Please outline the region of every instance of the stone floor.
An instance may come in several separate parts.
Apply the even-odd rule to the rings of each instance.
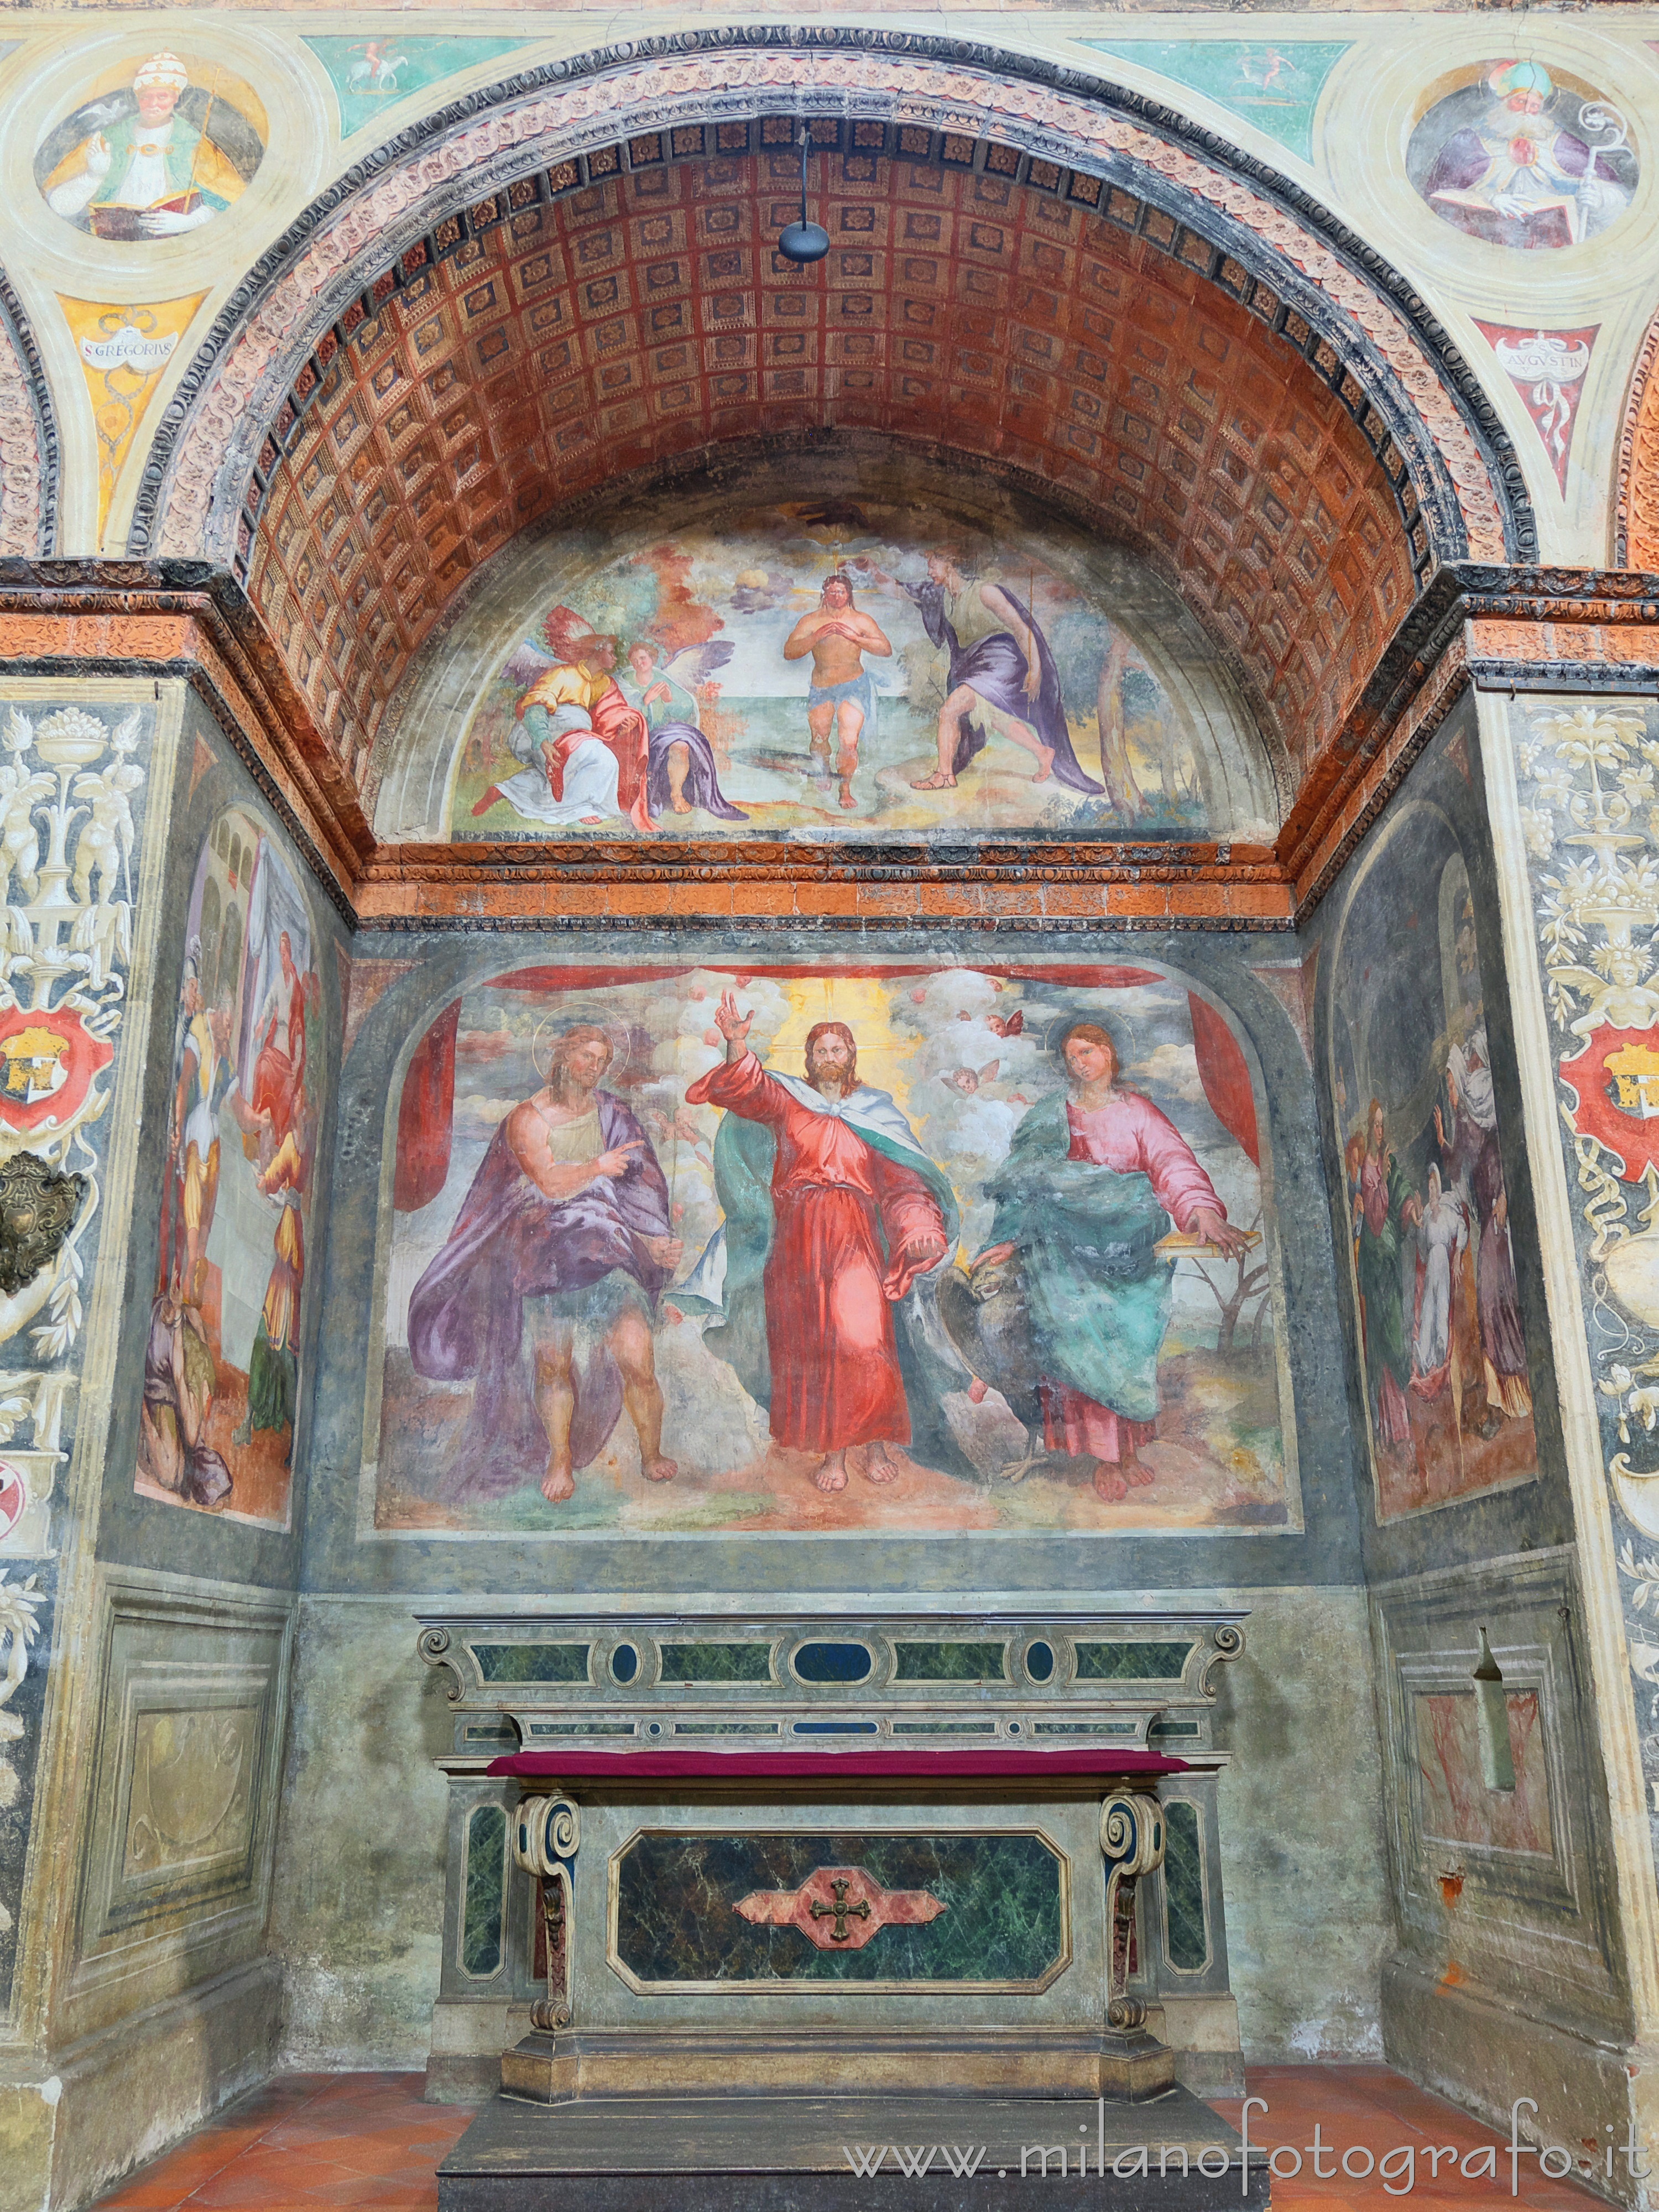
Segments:
[[[98,2212],[318,2212],[318,2207],[366,2207],[376,2212],[432,2212],[438,2200],[434,2169],[471,2121],[471,2109],[422,2102],[422,2077],[414,2073],[283,2075],[239,2103],[102,2199]],[[1251,2114],[1251,2140],[1303,2148],[1303,2173],[1289,2177],[1285,2156],[1273,2187],[1274,2212],[1382,2212],[1407,2197],[1414,2212],[1468,2212],[1500,2198],[1543,2212],[1583,2212],[1591,2201],[1582,2187],[1540,2177],[1536,2160],[1522,2160],[1517,2197],[1510,2199],[1509,2164],[1500,2150],[1495,2176],[1464,2175],[1462,2163],[1479,2167],[1480,2148],[1501,2139],[1455,2109],[1381,2066],[1255,2067],[1249,2075],[1251,2094],[1267,2100],[1268,2112]],[[1409,2180],[1403,2156],[1391,2160],[1392,2190],[1361,2175],[1366,2153],[1376,2160],[1405,2148],[1416,2153]],[[1320,2155],[1324,2178],[1316,2178],[1307,2150],[1316,2122],[1336,2155]],[[1426,2154],[1431,2146],[1456,2151],[1431,2177]],[[1237,2128],[1239,2102],[1218,2100],[1217,2109]]]

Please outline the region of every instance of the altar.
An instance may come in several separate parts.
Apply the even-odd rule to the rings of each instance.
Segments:
[[[1212,1732],[1217,1668],[1243,1650],[1242,1614],[1212,1611],[844,1617],[447,1611],[421,1614],[420,1654],[446,1673],[455,1738],[440,1764],[450,1784],[442,1984],[434,2015],[428,2094],[540,2103],[744,2095],[1108,2100],[1113,2110],[1189,2092],[1243,2094],[1236,2014],[1228,1980],[1216,1788],[1229,1756]]]

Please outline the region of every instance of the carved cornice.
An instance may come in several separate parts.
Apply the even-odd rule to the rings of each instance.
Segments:
[[[28,560],[0,558],[0,653],[13,671],[39,674],[131,675],[136,663],[144,672],[188,678],[210,706],[289,832],[305,849],[329,896],[349,912],[349,892],[374,854],[374,839],[353,789],[254,609],[234,579],[211,564],[191,561]]]

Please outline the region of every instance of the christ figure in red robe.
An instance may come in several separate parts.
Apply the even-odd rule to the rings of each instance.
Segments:
[[[689,1086],[687,1103],[712,1104],[769,1127],[776,1141],[770,1191],[776,1224],[763,1275],[766,1335],[771,1372],[770,1422],[774,1440],[787,1448],[820,1455],[813,1480],[826,1493],[847,1487],[848,1453],[861,1453],[860,1472],[872,1483],[890,1483],[899,1472],[888,1448],[910,1443],[911,1425],[894,1328],[893,1307],[948,1249],[945,1212],[925,1176],[892,1155],[905,1149],[925,1160],[892,1100],[859,1084],[855,1039],[841,1022],[817,1024],[805,1042],[805,1083],[769,1075],[746,1042],[753,1013],[743,1013],[727,990],[714,1018],[726,1043],[726,1060]],[[881,1146],[860,1132],[860,1120],[884,1139]]]

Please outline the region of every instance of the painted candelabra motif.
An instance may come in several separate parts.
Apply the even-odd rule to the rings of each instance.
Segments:
[[[133,756],[141,739],[143,709],[129,709],[112,730],[100,715],[68,706],[35,720],[13,705],[4,724],[0,781],[0,875],[5,902],[0,969],[0,1204],[9,1225],[0,1236],[0,1341],[29,1328],[37,1358],[48,1363],[67,1353],[82,1328],[81,1244],[100,1203],[99,1162],[86,1134],[110,1103],[106,1082],[125,1006],[133,930],[133,799],[145,775]]]
[[[1298,1518],[1267,1165],[1250,1065],[1225,1014],[1184,981],[1150,967],[970,969],[790,961],[760,970],[538,968],[498,977],[442,1011],[414,1047],[388,1132],[397,1146],[377,1375],[376,1520],[385,1528],[659,1530],[1295,1526]]]
[[[1659,1563],[1651,1548],[1659,1539],[1659,714],[1650,703],[1623,700],[1537,702],[1511,713],[1519,793],[1551,1031],[1558,1060],[1559,1113],[1575,1204],[1584,1316],[1597,1390],[1604,1458],[1614,1505],[1630,1662],[1645,1692],[1638,1698],[1650,1806],[1659,1814]]]
[[[143,1495],[276,1526],[287,1525],[301,1384],[308,1243],[319,1132],[329,1081],[313,911],[283,850],[264,823],[235,806],[221,814],[204,841],[191,891],[185,964],[176,1019],[158,1265],[145,1349],[137,1487]]]
[[[1427,206],[1445,223],[1486,242],[1519,250],[1563,250],[1581,246],[1609,228],[1632,203],[1640,171],[1627,120],[1615,103],[1589,87],[1558,76],[1535,60],[1505,60],[1481,64],[1469,80],[1435,101],[1417,124],[1407,149],[1407,174]]]
[[[1379,1518],[1386,1521],[1535,1476],[1535,1431],[1475,910],[1464,854],[1445,813],[1431,803],[1402,805],[1354,870],[1338,927],[1329,983],[1328,1079],[1339,1141],[1369,1441]]]
[[[1267,834],[1276,802],[1255,738],[1194,691],[1182,659],[1194,649],[1113,606],[1122,592],[1090,556],[1011,529],[1005,536],[888,501],[851,501],[781,503],[680,526],[630,552],[571,538],[550,565],[556,586],[479,695],[449,764],[451,836],[720,836],[832,830],[837,836],[1035,827],[1103,832]]]

